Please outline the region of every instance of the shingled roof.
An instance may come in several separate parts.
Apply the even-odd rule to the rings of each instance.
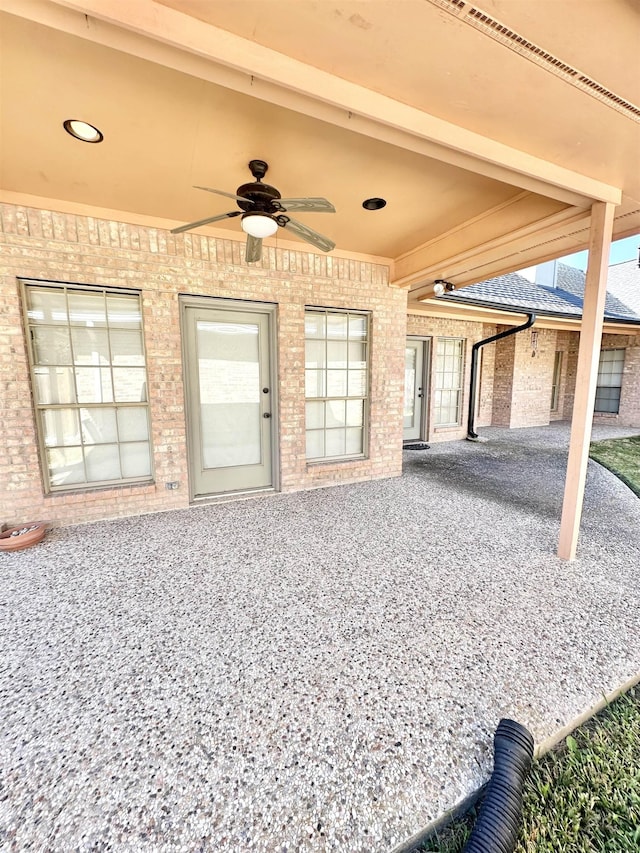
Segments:
[[[612,265],[609,269],[607,288],[610,293],[629,308],[640,316],[640,265],[638,261],[632,260]]]
[[[526,313],[531,312],[544,315],[580,318],[582,312],[585,282],[585,275],[582,271],[558,262],[556,287],[543,286],[532,282],[519,273],[511,273],[476,284],[465,287],[457,291],[443,295],[440,299]],[[611,293],[607,293],[605,308],[605,319],[614,321],[627,322],[640,324],[640,305],[636,311]]]

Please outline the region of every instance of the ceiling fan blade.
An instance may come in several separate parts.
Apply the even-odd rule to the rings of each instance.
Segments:
[[[251,235],[248,235],[246,245],[245,259],[247,263],[255,262],[261,260],[262,250],[262,238],[257,238]]]
[[[222,220],[226,218],[232,218],[241,215],[242,211],[232,211],[187,224],[173,229],[172,228],[170,233],[176,234],[202,226],[209,224],[213,222]]]
[[[292,219],[287,216],[277,217],[280,225],[323,251],[328,252],[334,249],[336,244],[328,238],[296,220]]]
[[[212,193],[245,202],[246,203],[253,204],[254,202],[249,199],[244,198],[236,194],[207,187],[194,185],[193,188],[195,188]]]
[[[287,212],[321,212],[336,213],[335,207],[326,199],[319,196],[315,198],[285,198],[277,199],[277,203]]]

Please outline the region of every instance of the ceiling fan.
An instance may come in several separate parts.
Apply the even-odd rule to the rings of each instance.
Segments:
[[[247,235],[245,259],[248,263],[260,260],[262,252],[262,238],[271,236],[276,233],[278,227],[282,227],[325,252],[335,249],[335,243],[328,238],[289,216],[289,212],[316,212],[335,213],[335,207],[325,198],[282,198],[280,192],[274,187],[262,182],[269,166],[264,160],[253,160],[249,161],[248,166],[255,181],[240,186],[235,193],[199,186],[193,187],[198,189],[235,199],[240,209],[213,216],[172,229],[171,233],[176,234],[228,218],[241,216],[241,226]]]

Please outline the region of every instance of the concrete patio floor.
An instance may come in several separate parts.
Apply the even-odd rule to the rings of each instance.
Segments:
[[[1,557],[0,658],[0,846],[7,850],[219,851],[388,852],[478,787],[490,773],[492,732],[503,715],[528,725],[539,743],[640,670],[640,501],[610,473],[591,462],[578,560],[568,564],[555,558],[568,435],[566,424],[538,429],[480,431],[488,443],[458,442],[406,453],[403,478],[228,503],[51,531],[40,546]],[[594,437],[626,432],[596,427]]]

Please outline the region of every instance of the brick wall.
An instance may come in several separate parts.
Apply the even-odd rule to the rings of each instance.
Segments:
[[[515,350],[514,381],[510,427],[519,427],[547,425],[550,421],[551,392],[554,360],[556,349],[556,330],[538,329],[534,327],[514,335]]]
[[[534,326],[496,342],[496,373],[494,387],[493,424],[515,428],[520,427],[547,425],[550,419],[551,392],[554,362],[557,343],[556,338],[557,334],[554,330],[538,329]]]
[[[474,343],[495,333],[495,327],[477,322],[428,317],[421,315],[409,314],[407,321],[407,334],[433,338],[430,368],[427,421],[428,427],[427,440],[433,442],[466,438],[467,428],[472,347]],[[433,392],[436,363],[436,342],[439,337],[463,338],[465,342],[464,353],[464,366],[462,404],[458,426],[439,427],[434,425],[433,408],[434,396]],[[487,424],[492,406],[493,384],[493,351],[483,359],[483,366],[480,384],[481,413],[476,421],[478,425]],[[492,350],[494,345],[489,345],[485,350]]]
[[[577,365],[577,333],[560,330],[556,334],[556,352],[562,352],[561,375],[558,396],[558,406],[556,410],[550,412],[550,421],[566,420],[571,417],[573,402],[573,396],[575,388],[575,373]]]
[[[640,427],[640,335],[617,335],[606,333],[602,339],[602,348],[626,349],[621,391],[619,414],[594,413],[594,423],[612,423],[622,426]],[[562,397],[562,415],[564,419],[570,419],[572,415],[576,383],[579,342],[579,334],[575,332],[558,332],[558,347],[566,351],[566,373],[564,370]]]
[[[622,384],[619,417],[619,425],[640,427],[640,335],[630,336],[627,343]]]
[[[178,295],[185,294],[274,303],[278,304],[279,428],[281,488],[286,491],[401,474],[401,459],[404,347],[406,328],[406,292],[388,287],[388,267],[378,264],[311,253],[266,247],[260,263],[248,267],[243,261],[243,241],[188,234],[172,235],[165,230],[11,205],[2,205],[0,244],[0,384],[2,399],[0,482],[0,522],[17,522],[42,517],[63,524],[188,506],[185,411]],[[18,284],[17,277],[139,289],[142,294],[156,484],[134,485],[43,496]],[[305,458],[304,345],[304,305],[371,310],[371,395],[369,459],[307,465]],[[163,483],[178,480],[180,489],[167,492]]]
[[[504,426],[509,427],[511,424],[515,358],[515,336],[509,336],[495,342],[495,355],[494,359],[495,367],[492,418],[492,424],[496,426]],[[497,326],[496,334],[506,331],[511,327]]]
[[[481,367],[478,393],[479,397],[476,418],[476,426],[487,426],[492,425],[494,392],[495,374],[496,344],[492,343],[484,346],[480,350]],[[482,340],[497,334],[496,325],[484,324],[482,328]]]

